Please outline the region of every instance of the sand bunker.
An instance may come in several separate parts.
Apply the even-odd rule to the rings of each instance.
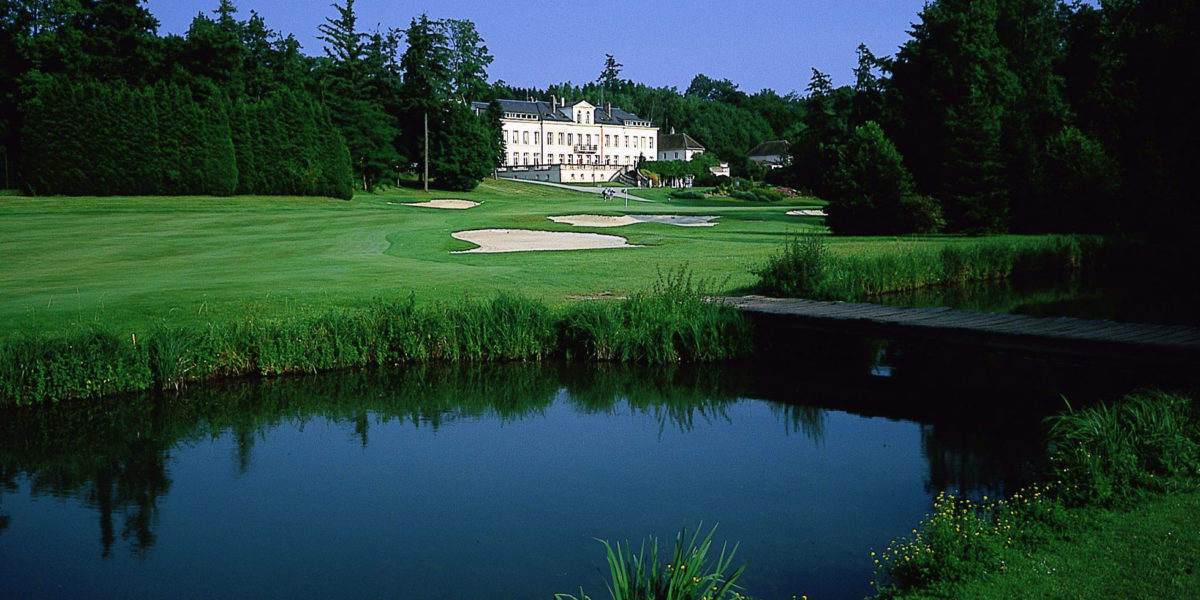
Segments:
[[[405,206],[424,207],[428,208],[449,209],[461,210],[471,208],[480,204],[480,203],[472,201],[459,199],[435,199],[427,202],[415,203],[404,203]]]
[[[566,223],[574,226],[587,227],[616,227],[640,223],[658,223],[689,227],[709,227],[717,225],[713,221],[720,217],[714,216],[649,215],[630,215],[612,216],[590,215],[584,214],[553,217],[548,218],[556,223]]]
[[[797,210],[792,210],[785,213],[790,216],[816,216],[825,217],[827,215],[823,209],[801,209]]]
[[[611,248],[630,248],[639,246],[627,244],[626,239],[618,236],[590,233],[559,232],[513,229],[485,229],[454,232],[451,237],[478,245],[480,247],[452,253],[491,253],[533,251],[571,250]]]

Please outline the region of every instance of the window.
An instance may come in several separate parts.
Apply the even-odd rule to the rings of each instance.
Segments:
[[[576,111],[576,122],[582,123],[582,111]]]
[[[533,162],[534,166],[539,166],[540,164],[540,155],[535,155],[533,158]]]
[[[534,132],[533,135],[533,143],[538,145],[540,136],[539,132]]]
[[[586,122],[590,124],[591,120],[591,114],[589,113],[585,113],[585,118]]]
[[[518,164],[519,157],[519,153],[513,151],[512,156],[512,160],[511,164],[514,165]]]
[[[528,165],[529,163],[529,153],[524,153],[523,158],[522,164],[524,165]]]
[[[512,141],[515,145],[515,143],[519,143],[519,132],[515,131],[513,133],[513,137]]]
[[[679,155],[679,153],[677,152],[674,153],[674,158],[678,159]]]
[[[565,162],[565,155],[563,154],[559,154],[558,157],[558,163],[560,164],[564,164]]]
[[[529,132],[527,131],[523,133],[523,143],[528,144],[529,142]]]
[[[558,134],[558,144],[560,145],[564,145],[564,133],[560,132]]]
[[[629,137],[627,134],[624,139],[624,143],[625,147],[629,147]]]
[[[649,148],[653,149],[654,139],[655,138],[651,137],[649,139],[648,137],[649,147]]]
[[[604,142],[605,146],[607,146],[611,144],[610,137],[612,136],[606,135],[605,134]]]
[[[587,145],[591,145],[591,134],[587,134],[586,137],[586,143]]]
[[[573,143],[573,134],[571,133],[567,133],[566,136],[566,141],[567,145],[572,145]]]

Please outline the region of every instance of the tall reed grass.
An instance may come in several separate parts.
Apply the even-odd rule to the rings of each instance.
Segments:
[[[856,253],[834,251],[822,235],[809,234],[793,238],[774,256],[753,271],[759,278],[758,290],[771,295],[831,300],[859,301],[874,295],[915,290],[925,287],[1044,274],[1075,272],[1097,261],[1101,251],[1102,237],[1080,235],[986,238],[948,243],[938,246],[916,241],[902,240],[872,246],[870,250]]]
[[[98,330],[66,338],[19,336],[0,342],[0,404],[30,404],[74,398],[88,398],[147,389],[176,389],[215,378],[282,375],[423,362],[479,362],[536,361],[551,358],[649,363],[705,362],[740,357],[750,351],[749,322],[734,308],[709,300],[685,268],[661,277],[651,289],[620,302],[586,302],[555,310],[540,302],[506,293],[487,300],[466,299],[419,306],[414,299],[382,300],[357,310],[336,310],[309,317],[270,320],[252,319],[188,329],[160,323],[146,335],[120,335]]]
[[[698,530],[689,540],[685,526],[676,536],[673,552],[668,562],[664,566],[659,557],[658,539],[653,536],[649,538],[649,555],[645,542],[637,554],[633,554],[631,546],[600,540],[604,546],[611,579],[608,589],[612,600],[735,600],[743,598],[735,584],[745,570],[745,565],[729,572],[737,546],[728,551],[724,545],[715,561],[708,559],[715,527],[701,540]],[[568,594],[556,594],[556,600],[591,600],[581,589],[578,597]]]
[[[1146,492],[1158,493],[1182,486],[1193,487],[1200,485],[1200,408],[1193,398],[1160,391],[1142,391],[1128,395],[1115,404],[1101,404],[1078,410],[1073,410],[1048,418],[1051,461],[1057,475],[1062,481],[1066,499],[1074,505],[1123,506]]]

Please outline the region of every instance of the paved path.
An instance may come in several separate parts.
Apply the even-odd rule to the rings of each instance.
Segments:
[[[800,328],[879,337],[900,337],[969,344],[1012,350],[1121,359],[1159,361],[1200,366],[1200,328],[1062,317],[1043,318],[1020,315],[976,312],[946,308],[909,308],[860,303],[828,302],[798,299],[778,299],[759,296],[745,296],[725,299],[731,304],[746,312],[765,318],[771,326]]]
[[[528,180],[509,178],[503,178],[509,181],[547,186],[570,190],[579,192],[600,194],[604,189],[615,189],[627,192],[641,189],[634,187],[618,187],[614,188],[598,187],[588,187],[551,182]],[[636,196],[632,193],[628,193],[628,198],[635,201],[651,203],[655,201]],[[625,194],[623,193],[619,193],[612,200],[625,200]]]

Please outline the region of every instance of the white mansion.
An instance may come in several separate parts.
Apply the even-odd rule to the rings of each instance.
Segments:
[[[498,171],[501,176],[559,182],[585,182],[608,181],[637,165],[640,159],[655,161],[658,128],[639,116],[611,106],[598,107],[585,101],[559,104],[553,96],[549,102],[539,101],[497,100],[504,115],[501,119],[505,143],[505,165]],[[478,116],[488,111],[488,103],[474,102],[472,107]]]

